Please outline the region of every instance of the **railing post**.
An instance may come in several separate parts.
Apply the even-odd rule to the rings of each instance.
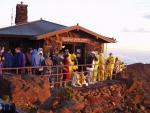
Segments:
[[[3,79],[4,76],[3,75],[3,68],[0,69],[1,72],[0,73],[1,74],[0,77],[1,75]]]
[[[126,65],[125,74],[125,78],[127,78],[127,63]]]
[[[83,69],[84,65],[81,65],[82,71],[83,74]]]
[[[59,72],[59,65],[57,65],[57,83],[59,80],[59,74],[58,76]]]
[[[56,66],[56,72],[57,70],[56,75],[56,96],[59,96],[58,92],[59,94],[58,89],[58,83],[59,85],[58,81],[59,77],[58,76],[58,70],[59,72],[58,68],[59,70],[59,65]]]
[[[60,87],[62,87],[63,82],[62,84],[63,77],[63,73],[62,75],[63,71],[63,67],[64,66],[60,65]]]
[[[32,75],[32,67],[27,67],[28,75]]]
[[[16,68],[16,73],[18,76],[19,71],[18,73],[18,68]]]

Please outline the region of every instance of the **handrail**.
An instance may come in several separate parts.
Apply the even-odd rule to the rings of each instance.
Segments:
[[[60,72],[59,68],[62,68],[68,66],[72,66],[72,67],[77,65],[56,65],[54,66],[38,66],[34,67],[32,66],[20,67],[6,68],[0,68],[1,72],[2,71],[1,75],[2,74],[4,74],[3,71],[4,72],[10,70],[13,72],[14,69],[15,71],[17,72],[13,74],[18,74],[19,72],[19,70],[26,70],[29,72],[26,74],[34,74],[32,72],[33,70],[42,68],[44,70],[42,71],[49,69],[54,69],[55,67],[56,71],[55,73],[43,74],[46,76],[50,76],[51,75],[52,76],[59,75],[59,76],[63,74],[67,74],[66,73]],[[92,66],[92,64],[81,64],[76,66],[81,67],[81,72],[88,72],[88,71],[84,69],[88,66]],[[124,65],[125,71],[124,69],[125,73],[125,77],[127,74],[127,64]],[[94,65],[98,65],[100,64],[96,64]],[[105,69],[104,71],[106,71]]]
[[[0,69],[4,70],[8,70],[11,69],[9,70],[16,69],[26,69],[33,68],[31,69],[40,68],[45,68],[49,67],[54,68],[68,66],[76,66],[77,65],[56,65],[54,66],[34,66],[36,67],[32,66],[19,67],[5,68],[1,68],[0,66]],[[93,64],[79,64],[78,66],[77,64],[78,68],[80,66],[92,66]],[[95,65],[100,65],[98,64],[94,64]],[[127,67],[127,64],[124,65]]]

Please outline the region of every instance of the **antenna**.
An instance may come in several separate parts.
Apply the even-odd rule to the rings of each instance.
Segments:
[[[11,27],[13,24],[13,9],[12,7],[11,19]]]

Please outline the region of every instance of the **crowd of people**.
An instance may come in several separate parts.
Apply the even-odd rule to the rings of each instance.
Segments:
[[[124,64],[118,57],[114,57],[112,53],[110,53],[108,58],[105,59],[103,53],[98,52],[96,51],[92,51],[88,53],[86,60],[86,65],[83,66],[85,67],[81,69],[79,65],[78,64],[78,59],[75,53],[72,52],[70,53],[69,49],[65,49],[65,50],[53,53],[49,52],[46,54],[44,53],[42,48],[36,49],[29,48],[27,52],[23,53],[20,47],[16,47],[15,50],[15,54],[12,54],[12,51],[9,49],[5,50],[5,48],[1,46],[0,51],[0,68],[4,68],[27,67],[32,66],[30,67],[36,67],[32,70],[27,70],[32,72],[30,73],[37,74],[45,74],[52,75],[49,80],[52,82],[58,81],[55,76],[53,75],[60,75],[57,78],[60,81],[67,81],[72,80],[72,85],[76,87],[76,86],[80,86],[92,84],[96,83],[98,81],[103,81],[108,79],[112,80],[113,78],[113,74],[115,74],[115,77],[120,77],[122,72],[124,69]],[[26,72],[26,70],[21,70],[20,72],[21,74]],[[42,67],[44,66],[49,66],[47,67]],[[2,75],[2,69],[1,71],[0,69],[1,73]],[[64,83],[65,87],[66,83]],[[57,67],[52,67],[55,66]]]
[[[120,61],[122,60],[117,57],[114,57],[112,53],[109,54],[108,58],[105,59],[103,53],[98,53],[97,51],[93,51],[89,53],[87,57],[86,68],[86,72],[88,73],[82,73],[79,75],[75,72],[74,76],[72,77],[74,78],[72,84],[74,86],[81,86],[85,84],[86,85],[93,84],[97,82],[97,81],[101,81],[108,80],[117,79],[121,78],[124,74],[125,70],[125,67],[124,62]]]
[[[20,47],[16,47],[15,49],[15,53],[13,54],[12,55],[12,50],[10,49],[5,50],[5,48],[3,47],[1,48],[0,49],[0,61],[1,67],[6,68],[22,67],[29,66],[42,66],[43,60],[44,60],[43,53],[43,49],[41,48],[38,49],[38,51],[35,49],[30,48],[27,52],[28,53],[23,53]]]

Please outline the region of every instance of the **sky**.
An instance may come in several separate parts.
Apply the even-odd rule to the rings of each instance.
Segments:
[[[113,44],[108,44],[108,48],[113,51],[135,52],[140,54],[147,53],[145,54],[150,53],[150,4],[150,0],[23,0],[24,4],[28,4],[28,21],[32,21],[37,20],[41,18],[50,21],[65,25],[70,26],[76,25],[78,22],[81,26],[85,27],[102,35],[110,37],[113,37],[117,39],[117,43]],[[22,2],[19,0],[0,0],[0,27],[10,26],[11,22],[11,15],[13,11],[13,16],[15,19],[15,8],[16,4]]]

